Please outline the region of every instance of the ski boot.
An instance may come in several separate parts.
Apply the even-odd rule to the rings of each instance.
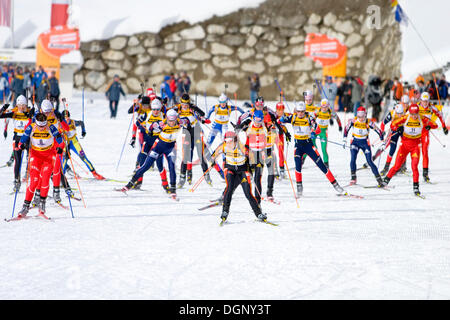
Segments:
[[[14,182],[13,192],[18,192],[20,189],[21,183],[20,179],[15,179]]]
[[[303,192],[303,187],[302,182],[297,182],[297,197],[298,197],[302,196]]]
[[[184,174],[180,174],[180,177],[179,182],[177,186],[178,189],[179,187],[179,189],[183,187],[186,181],[186,175]]]
[[[61,202],[60,191],[60,187],[54,187],[53,190],[53,198],[56,203],[60,203]]]
[[[46,209],[45,207],[46,203],[46,198],[41,198],[38,208],[39,212],[39,216],[43,218],[47,219],[49,218],[45,215]]]
[[[175,185],[171,185],[169,189],[169,193],[171,198],[174,200],[178,199],[177,198],[176,189]]]
[[[127,183],[127,185],[120,189],[115,189],[116,191],[120,191],[126,194],[127,192],[128,191],[133,188],[134,184],[135,186],[136,181],[131,180],[131,181]]]
[[[257,218],[260,220],[265,222],[267,220],[267,216],[263,213],[261,213],[257,215]]]
[[[166,191],[164,192],[169,193],[169,188],[167,180],[162,180],[162,188]]]
[[[14,155],[11,155],[10,159],[7,161],[6,165],[7,167],[11,167],[14,162]]]
[[[224,221],[226,220],[229,214],[229,212],[225,210],[223,210],[221,216],[221,220]]]
[[[376,179],[378,183],[378,187],[381,188],[385,187],[386,185],[380,175],[379,175],[375,177],[377,178]]]
[[[340,194],[344,193],[345,191],[338,183],[337,181],[334,181],[332,184],[335,190]]]
[[[38,206],[38,205],[40,201],[40,190],[36,189],[38,190],[35,190],[34,198],[31,204],[31,205],[33,208]]]
[[[30,201],[25,200],[22,208],[19,212],[17,217],[20,219],[26,217],[30,209]]]
[[[80,178],[80,176],[74,173],[70,167],[67,167],[66,173],[69,175],[70,175],[75,178]]]
[[[207,172],[204,177],[206,182],[208,183],[208,185],[212,186],[212,181],[210,177],[209,172]]]
[[[428,175],[428,168],[423,168],[423,177],[425,182],[430,183],[430,179]]]
[[[68,188],[65,188],[65,193],[66,193],[68,197],[73,198],[74,198],[74,194],[71,188],[70,187],[66,187]]]
[[[414,183],[413,184],[413,191],[416,196],[420,196],[421,194],[419,188],[419,184],[420,183],[416,182]]]
[[[273,193],[273,188],[268,188],[267,191],[266,196],[267,194],[267,199],[268,201],[272,201],[274,200]]]
[[[384,167],[380,173],[381,176],[385,176],[388,172],[390,167],[390,163],[388,162],[387,161]]]
[[[136,181],[132,188],[136,190],[140,190],[142,185],[142,180],[137,180],[139,181]]]
[[[193,184],[192,183],[192,170],[187,170],[187,180],[189,185]]]
[[[387,186],[389,183],[391,179],[392,178],[390,178],[386,176],[385,176],[383,181],[385,186]]]
[[[95,179],[100,180],[105,180],[105,177],[104,177],[99,174],[94,170],[90,173],[92,173]]]
[[[286,179],[286,175],[285,170],[282,166],[280,169],[280,179],[284,180]]]
[[[352,186],[350,185],[355,185],[357,183],[357,179],[356,172],[352,172],[351,175],[351,179],[349,185]]]

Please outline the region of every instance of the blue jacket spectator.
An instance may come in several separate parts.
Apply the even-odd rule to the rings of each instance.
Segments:
[[[164,78],[164,82],[161,84],[160,89],[162,99],[166,98],[167,96],[169,102],[170,101],[171,101],[173,97],[173,94],[171,90],[170,89],[170,76],[165,76]]]
[[[47,79],[48,77],[47,73],[45,71],[42,66],[39,66],[39,70],[34,74],[34,77],[32,81],[33,87],[34,85],[36,89],[39,88],[40,84],[41,84],[43,79]]]

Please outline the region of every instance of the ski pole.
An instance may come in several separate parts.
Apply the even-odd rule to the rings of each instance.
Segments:
[[[290,113],[291,111],[291,109],[287,102],[286,98],[277,79],[278,78],[274,78],[275,82],[279,89],[280,93],[280,96],[283,98],[281,99],[282,101],[284,97],[284,101],[289,110]]]
[[[17,188],[15,192],[14,200],[13,205],[12,214],[12,218],[14,217],[14,213],[16,202],[17,196],[19,189]],[[23,157],[24,152],[22,152],[21,158],[19,166],[19,173],[21,168]]]
[[[84,124],[84,86],[82,89],[82,120]]]
[[[296,195],[292,179],[290,174],[289,167],[288,167],[286,159],[284,159],[284,163],[286,167],[286,169],[288,173],[289,178],[291,186],[293,191],[294,197],[296,201],[297,208],[300,208],[298,201],[297,195]]]
[[[74,218],[73,210],[71,200],[71,198],[69,194],[69,190],[68,192],[69,189],[67,189],[66,192],[67,195],[69,200],[69,204],[71,212],[72,218]],[[62,166],[63,161],[62,163],[62,155],[59,155],[60,161]],[[80,192],[81,194],[81,191]]]
[[[345,144],[334,142],[335,141],[325,140],[323,139],[318,136],[317,135],[315,139],[319,138],[322,142],[328,141],[327,142],[331,143],[344,147],[351,147]]]
[[[189,188],[189,192],[194,192],[196,189],[201,183],[204,179],[204,178],[209,171],[213,168],[213,166],[209,166],[209,167],[198,180],[190,190]]]
[[[446,145],[441,142],[438,138],[433,132],[433,131],[430,130],[430,131],[432,135],[439,143],[444,148],[446,148]]]

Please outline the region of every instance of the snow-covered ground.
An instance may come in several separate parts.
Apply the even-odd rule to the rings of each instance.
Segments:
[[[403,175],[394,177],[390,185],[395,186],[391,191],[350,187],[347,191],[366,197],[362,200],[337,197],[334,190],[321,172],[307,159],[303,170],[305,194],[299,201],[300,209],[296,205],[289,180],[276,181],[274,196],[281,201],[281,205],[262,202],[263,210],[279,227],[257,223],[240,188],[236,192],[231,206],[230,225],[219,227],[220,207],[200,211],[196,210],[221,194],[224,185],[217,173],[212,172],[213,188],[203,182],[194,193],[188,192],[189,185],[178,191],[180,202],[170,200],[160,186],[159,174],[153,170],[144,176],[143,191],[130,192],[128,197],[112,189],[125,184],[101,181],[79,181],[87,207],[80,202],[72,201],[75,217],[49,201],[47,212],[54,222],[30,220],[0,224],[0,267],[2,271],[0,291],[0,299],[450,299],[450,179],[449,150],[442,148],[432,136],[430,150],[431,157],[430,174],[435,185],[421,183],[421,191],[428,199],[422,200],[412,195],[412,177]],[[98,172],[110,178],[128,180],[135,164],[137,150],[127,144],[118,172],[116,167],[130,120],[126,110],[131,100],[121,101],[118,119],[110,121],[107,101],[97,95],[93,101],[88,93],[85,106],[87,135],[81,143]],[[329,143],[330,166],[341,185],[347,184],[349,177],[349,150]],[[1,168],[0,173],[0,207],[2,218],[10,217],[14,198],[11,193],[13,177],[12,168]],[[69,104],[74,119],[81,119],[81,100],[79,92]],[[9,158],[11,146],[9,138],[0,144],[0,163],[4,164]],[[365,185],[375,185],[375,179],[369,170],[358,171],[358,181]],[[341,136],[335,125],[330,131],[330,140],[341,142]],[[75,170],[84,177],[89,177],[82,162],[74,156],[83,169],[75,164]],[[436,129],[435,134],[444,143],[449,145],[449,138]],[[16,214],[25,197],[22,191],[17,197]],[[289,149],[289,167],[294,170],[292,143]],[[201,176],[201,168],[194,166],[194,182]],[[364,164],[361,153],[357,165]],[[264,175],[263,186],[265,193],[267,180]],[[75,180],[70,180],[72,187],[76,187]],[[201,107],[205,98],[199,97]],[[209,103],[217,101],[211,96]],[[384,165],[385,153],[380,166]]]

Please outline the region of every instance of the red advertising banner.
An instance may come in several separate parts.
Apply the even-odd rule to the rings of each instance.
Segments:
[[[59,26],[39,35],[36,48],[37,48],[37,58],[36,62],[37,66],[42,65],[46,71],[56,71],[56,75],[59,79],[60,56],[68,53],[73,50],[78,50],[80,44],[79,29],[72,29],[66,26]]]
[[[306,38],[305,43],[305,56],[321,63],[323,67],[323,76],[345,77],[346,73],[347,47],[338,40],[333,38],[329,38],[327,35],[321,34],[309,33]]]

